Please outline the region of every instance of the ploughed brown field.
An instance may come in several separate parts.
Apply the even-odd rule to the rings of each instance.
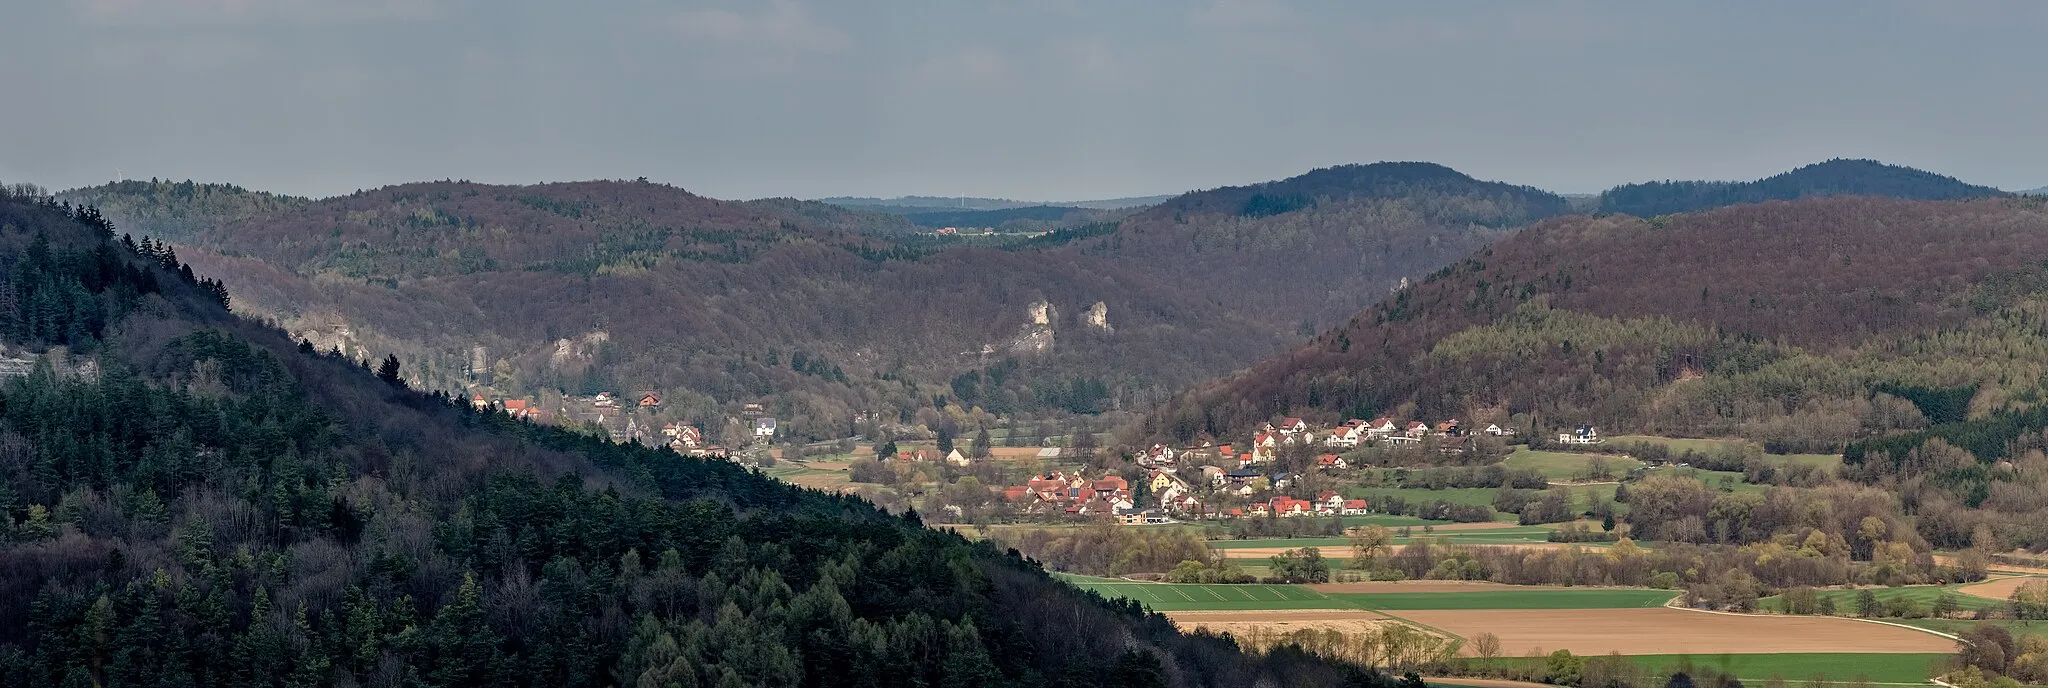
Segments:
[[[1374,612],[1359,610],[1233,610],[1229,611],[1177,611],[1163,613],[1185,632],[1204,627],[1215,633],[1228,632],[1242,637],[1256,630],[1271,633],[1286,633],[1306,629],[1334,629],[1350,634],[1372,631],[1381,625],[1392,622],[1388,617]]]
[[[1472,610],[1414,610],[1397,612],[1399,617],[1468,638],[1488,631],[1499,637],[1503,656],[1522,656],[1538,650],[1546,653],[1565,648],[1576,654],[1687,654],[1848,653],[1943,653],[1955,651],[1953,640],[1911,629],[1834,617],[1732,615],[1667,608],[1644,609]]]
[[[1988,569],[1993,572],[2009,572],[2032,575],[2048,575],[2048,568],[2026,566],[1993,562],[1989,564]],[[1950,555],[1936,555],[1932,558],[1936,564],[1946,566],[1956,565],[1959,561],[1957,557]]]
[[[1993,579],[1977,584],[1960,587],[1958,591],[1968,595],[1984,598],[1999,600],[2010,600],[2015,591],[2026,583],[2043,580],[2038,577],[2017,576]]]

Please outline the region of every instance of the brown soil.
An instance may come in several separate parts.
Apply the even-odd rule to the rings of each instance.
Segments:
[[[1578,654],[1704,654],[1857,652],[1862,653],[1945,653],[1954,651],[1953,640],[1905,628],[1832,617],[1732,615],[1663,608],[1649,609],[1575,610],[1423,610],[1395,612],[1399,617],[1466,637],[1489,631],[1501,639],[1502,655],[1523,656],[1539,650],[1546,653],[1564,648]]]
[[[1557,688],[1549,684],[1499,679],[1448,677],[1425,677],[1425,682],[1432,685],[1440,683],[1470,686],[1477,688]]]
[[[2036,575],[2048,575],[2048,568],[2014,565],[1992,562],[1987,566],[1991,572],[2009,572]],[[1932,558],[1937,565],[1952,566],[1958,562],[1957,558],[1951,555],[1936,555]]]
[[[2022,576],[1993,579],[1977,584],[1960,587],[1958,591],[1968,595],[1995,600],[2009,600],[2017,589],[2026,583],[2042,580],[2041,578]]]
[[[1379,625],[1392,622],[1385,616],[1364,610],[1236,610],[1232,611],[1178,611],[1164,613],[1185,632],[1204,627],[1215,633],[1229,632],[1241,636],[1254,629],[1282,633],[1306,629],[1333,629],[1349,633],[1356,633],[1375,630]]]

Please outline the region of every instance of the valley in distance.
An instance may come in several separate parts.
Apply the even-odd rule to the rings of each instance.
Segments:
[[[421,181],[315,200],[222,184],[130,180],[58,192],[15,183],[0,202],[0,685],[1289,686],[2048,685],[2048,516],[2048,199],[1868,160],[1842,158],[1747,182],[1658,181],[1573,198],[1423,162],[1362,163],[1172,196],[1061,203],[942,197],[720,200],[644,180],[510,185]]]

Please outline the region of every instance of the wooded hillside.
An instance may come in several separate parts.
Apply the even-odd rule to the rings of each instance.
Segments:
[[[1284,180],[1188,193],[1125,220],[1115,234],[1079,245],[1084,252],[1109,257],[1128,270],[1151,273],[1183,290],[1207,295],[1223,306],[1274,329],[1307,337],[1379,298],[1406,277],[1424,275],[1533,221],[1567,211],[1565,199],[1534,188],[1477,180],[1446,167],[1428,163],[1377,163],[1324,168]]]
[[[1692,181],[1666,181],[1623,185],[1603,193],[1599,200],[1600,211],[1646,217],[1772,200],[1788,200],[1817,196],[1860,195],[1925,200],[1941,200],[2008,195],[1998,189],[1964,183],[1954,178],[1925,171],[1868,160],[1835,159],[1750,182]]]
[[[927,407],[960,375],[1001,369],[1003,379],[961,402],[1002,413],[1046,408],[1087,412],[1152,403],[1171,390],[1276,350],[1286,339],[1138,272],[1119,269],[1103,258],[1064,250],[979,248],[907,235],[917,229],[899,216],[786,199],[727,203],[644,182],[593,182],[516,187],[440,182],[401,186],[163,227],[200,271],[225,276],[243,311],[272,319],[319,345],[369,359],[393,353],[412,363],[413,382],[440,389],[466,384],[472,347],[486,348],[489,383],[511,393],[659,390],[700,424],[715,428],[738,402],[766,402],[796,436],[844,437],[860,413]],[[181,199],[181,186],[135,183],[71,194],[110,202],[114,218],[203,217],[203,210],[162,208]],[[1082,322],[1097,301],[1105,305],[1107,329]],[[1033,326],[1028,310],[1037,302],[1051,305],[1044,326]],[[1106,391],[1080,398],[1070,393],[1083,383]]]
[[[1790,448],[1834,450],[1867,435],[1951,421],[2038,399],[2048,359],[2040,334],[2048,329],[2048,213],[2040,199],[1919,202],[1870,198],[1833,198],[1741,206],[1648,221],[1624,216],[1560,218],[1532,227],[1401,291],[1290,354],[1186,396],[1155,416],[1151,431],[1179,436],[1239,429],[1281,413],[1339,417],[1512,418],[1540,430],[1591,422],[1609,430],[1700,436],[1739,434]],[[1939,390],[1961,390],[1962,409],[1938,406]]]
[[[1025,560],[882,513],[861,500],[793,488],[727,462],[608,442],[528,424],[404,387],[395,365],[375,376],[355,362],[291,343],[282,332],[227,314],[216,291],[160,247],[121,241],[96,213],[11,196],[0,199],[0,279],[6,286],[5,337],[10,352],[37,356],[32,373],[0,382],[0,685],[464,686],[477,685],[850,686],[953,685],[1093,686],[1392,685],[1385,679],[1285,653],[1248,658],[1224,640],[1178,635],[1166,620],[1062,586]]]

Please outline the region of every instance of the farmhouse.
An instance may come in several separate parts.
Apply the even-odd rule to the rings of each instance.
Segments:
[[[1281,517],[1293,517],[1313,514],[1315,510],[1314,504],[1306,500],[1302,500],[1283,496],[1274,498],[1267,503],[1271,514]]]
[[[1389,436],[1398,432],[1399,428],[1391,418],[1381,417],[1367,423],[1364,427],[1365,431],[1369,438],[1373,438]]]
[[[1559,444],[1597,444],[1603,442],[1596,429],[1588,424],[1581,424],[1570,433],[1561,433],[1558,437]]]
[[[1289,417],[1283,419],[1276,429],[1283,435],[1295,435],[1308,431],[1308,425],[1303,419],[1295,417]]]

